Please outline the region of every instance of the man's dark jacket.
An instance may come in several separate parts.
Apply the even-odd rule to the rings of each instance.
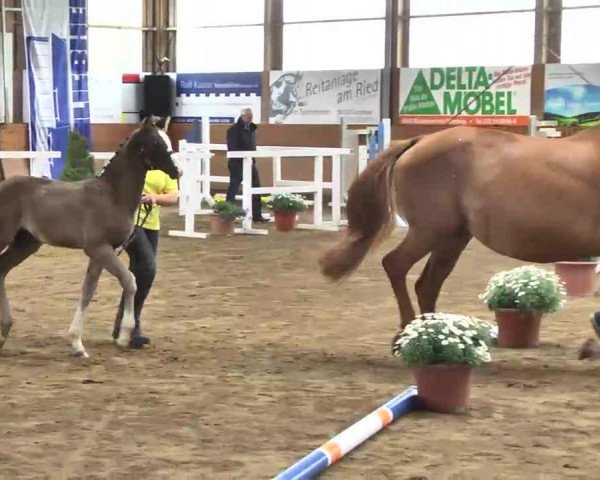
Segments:
[[[227,130],[227,143],[228,151],[256,151],[256,132],[257,126],[253,122],[246,126],[240,117],[236,123]],[[237,158],[234,160],[242,160]]]

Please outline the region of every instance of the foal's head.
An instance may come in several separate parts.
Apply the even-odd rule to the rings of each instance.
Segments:
[[[160,135],[158,129],[149,116],[139,129],[135,131],[127,143],[127,149],[134,153],[142,159],[147,169],[156,169],[161,170],[167,174],[173,179],[177,179],[179,175],[178,169],[174,163],[166,144]]]

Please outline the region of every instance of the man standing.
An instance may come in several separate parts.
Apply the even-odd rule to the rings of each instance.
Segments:
[[[256,133],[257,126],[252,122],[253,118],[253,114],[251,108],[246,108],[241,111],[240,116],[236,123],[227,130],[227,143],[228,151],[256,151]],[[226,199],[229,202],[234,202],[243,178],[243,158],[230,158],[228,162],[228,166],[230,173],[230,182]],[[261,199],[260,195],[252,195],[252,213],[253,221],[262,222],[268,222],[262,216],[262,212]],[[260,187],[260,180],[255,160],[253,158],[252,171],[252,187]]]

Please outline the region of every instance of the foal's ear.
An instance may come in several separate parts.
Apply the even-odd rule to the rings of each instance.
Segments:
[[[142,127],[146,127],[146,128],[155,126],[151,115],[150,115],[146,117],[146,118],[142,123]]]

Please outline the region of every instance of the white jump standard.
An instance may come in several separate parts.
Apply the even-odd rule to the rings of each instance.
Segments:
[[[350,154],[352,150],[343,148],[262,147],[254,151],[236,151],[227,153],[227,158],[243,158],[242,206],[246,213],[241,229],[236,229],[236,233],[253,234],[267,234],[268,230],[252,228],[252,195],[261,194],[293,193],[298,194],[314,194],[314,219],[312,224],[299,224],[296,228],[305,229],[330,230],[334,231],[339,229],[341,218],[341,156]],[[314,157],[314,181],[281,180],[281,161],[282,157],[293,158],[299,158]],[[251,187],[252,161],[256,158],[273,158],[274,187]],[[332,219],[328,222],[323,221],[323,189],[330,189],[332,198]],[[323,182],[323,160],[324,156],[330,156],[332,160],[332,182]]]

